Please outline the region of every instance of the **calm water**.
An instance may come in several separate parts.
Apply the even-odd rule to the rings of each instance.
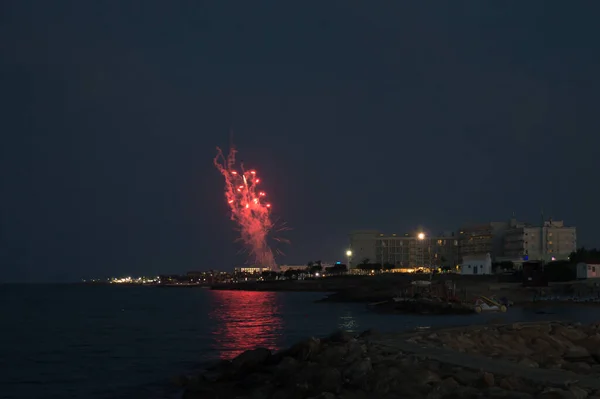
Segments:
[[[0,398],[174,398],[178,394],[168,383],[170,377],[196,369],[215,359],[228,358],[246,349],[261,346],[277,349],[309,336],[323,336],[337,329],[356,331],[372,328],[382,331],[408,330],[421,325],[435,326],[478,323],[491,318],[498,319],[498,314],[440,317],[380,315],[367,312],[364,304],[314,304],[314,300],[324,295],[316,293],[281,293],[218,291],[196,288],[165,288],[67,285],[0,285],[0,314],[2,318],[0,340]],[[514,308],[502,316],[506,322],[529,319],[558,318],[586,321],[596,320],[594,308],[578,308],[569,310],[554,309],[555,315],[539,315]]]

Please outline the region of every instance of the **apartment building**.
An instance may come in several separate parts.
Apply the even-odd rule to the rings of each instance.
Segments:
[[[504,255],[505,239],[507,232],[525,224],[514,218],[509,219],[511,220],[498,222],[491,222],[480,224],[467,225],[462,227],[459,232],[460,249],[459,254],[461,259],[465,257],[479,257],[484,256],[489,253],[493,261],[495,261]]]
[[[403,234],[386,234],[373,230],[357,231],[350,234],[350,243],[352,251],[352,265],[355,266],[365,261],[372,263],[391,264],[398,268],[436,267],[447,266],[455,266],[458,261],[458,238],[449,233],[430,236],[426,233],[418,232]]]
[[[509,260],[515,259],[548,261],[559,260],[566,260],[572,252],[576,251],[576,227],[572,226],[565,226],[563,221],[555,221],[551,219],[544,221],[543,226],[521,225],[516,227],[506,232],[504,243],[504,259]]]
[[[399,268],[408,268],[438,266],[454,266],[468,259],[484,259],[488,253],[493,262],[511,261],[518,264],[528,260],[540,260],[547,261],[567,259],[571,252],[576,251],[576,227],[565,226],[564,222],[550,219],[537,226],[522,222],[514,218],[504,221],[465,225],[457,233],[447,232],[432,236],[428,234],[417,232],[405,234],[385,234],[375,230],[356,231],[350,234],[350,243],[352,251],[352,266],[356,266],[366,259],[371,263],[392,264]]]

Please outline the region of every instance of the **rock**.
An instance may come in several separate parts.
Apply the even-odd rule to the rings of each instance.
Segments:
[[[439,384],[428,394],[427,399],[438,399],[447,398],[458,397],[457,390],[461,387],[459,383],[452,377],[448,377]]]
[[[236,370],[231,361],[220,361],[220,362],[208,368],[202,375],[202,380],[210,382],[214,382],[227,379],[231,376],[235,374]]]
[[[359,334],[357,338],[362,339],[375,336],[379,334],[378,333],[376,330],[372,329],[368,329]]]
[[[469,386],[474,385],[480,380],[480,376],[478,373],[466,370],[461,370],[457,372],[453,376],[456,381],[458,381],[461,385],[465,385]]]
[[[303,399],[304,397],[302,393],[298,390],[296,390],[292,388],[288,389],[280,389],[274,392],[272,396],[271,395],[271,399]]]
[[[457,399],[479,399],[481,396],[481,392],[477,389],[473,387],[464,387],[460,386],[456,391],[451,394],[442,397],[442,399],[447,399],[451,397],[455,397]]]
[[[591,372],[592,368],[593,367],[589,364],[584,362],[568,362],[563,365],[564,369],[580,374],[588,374]]]
[[[546,388],[542,393],[537,396],[537,399],[575,399],[575,397],[570,391],[562,390],[564,389],[550,388]]]
[[[321,364],[326,365],[338,365],[344,362],[344,359],[347,353],[348,349],[345,345],[329,345],[323,349],[316,358],[315,361]]]
[[[567,390],[560,388],[547,387],[544,390],[538,397],[540,397],[540,396],[544,399],[555,399],[553,398],[562,399],[574,399],[574,395],[568,390]]]
[[[379,396],[387,394],[391,390],[395,388],[400,378],[404,377],[403,373],[399,369],[395,367],[381,367],[373,372],[370,384],[370,391]]]
[[[453,390],[459,387],[460,385],[454,378],[450,377],[448,377],[443,380],[440,385],[444,390],[449,391]]]
[[[343,373],[343,377],[347,380],[350,385],[360,385],[366,378],[369,373],[373,370],[370,358],[366,358],[357,360],[348,367]]]
[[[267,384],[256,387],[256,388],[253,389],[248,399],[267,399],[271,398],[276,388],[274,386]],[[236,399],[238,399],[237,396]]]
[[[353,363],[356,360],[362,358],[366,355],[367,351],[365,346],[361,345],[358,341],[352,341],[347,344],[346,349],[346,353],[343,360],[349,363]]]
[[[205,381],[201,379],[197,378],[190,378],[187,383],[183,394],[181,399],[201,399],[205,398],[210,399],[216,399],[220,396],[215,387],[209,384]]]
[[[370,399],[370,396],[365,392],[361,390],[344,390],[346,391],[342,391],[338,397],[340,399]]]
[[[489,387],[493,387],[495,384],[495,379],[493,374],[488,372],[484,372],[482,376],[483,381],[485,385]]]
[[[319,395],[315,396],[314,396],[308,399],[336,399],[336,395],[332,394],[334,393],[326,392],[324,392]]]
[[[533,395],[530,394],[525,392],[517,392],[510,391],[505,393],[507,394],[503,397],[506,399],[533,399]]]
[[[246,375],[238,384],[240,388],[247,389],[256,389],[263,386],[267,385],[273,379],[273,375],[263,372],[257,372]]]
[[[292,388],[296,388],[298,391],[302,391],[304,393],[311,391],[315,391],[315,387],[319,385],[321,381],[320,378],[320,374],[323,369],[318,364],[310,362],[301,364],[299,369],[292,375],[290,377],[288,385]],[[321,391],[313,393],[316,394]]]
[[[588,398],[588,392],[585,390],[581,388],[576,386],[572,386],[569,390],[574,395],[575,399],[584,399]]]
[[[539,366],[540,365],[536,362],[532,360],[527,358],[523,358],[517,363],[520,365],[533,368],[538,368]]]
[[[231,363],[236,369],[241,370],[250,370],[254,369],[259,366],[263,365],[268,359],[271,355],[271,350],[264,348],[258,348],[253,350],[248,350],[239,355],[233,359]]]
[[[523,338],[526,342],[530,342],[534,339],[544,337],[548,332],[548,327],[544,328],[544,326],[538,326],[535,325],[531,326],[524,326],[518,331],[518,335]]]
[[[441,381],[441,379],[439,375],[432,371],[427,369],[426,369],[417,373],[414,377],[415,381],[416,381],[421,385],[425,385],[433,383],[437,383]]]
[[[544,338],[550,343],[554,350],[555,351],[561,355],[565,353],[573,344],[571,341],[569,341],[563,337],[559,336],[552,336],[550,335]]]
[[[281,360],[275,367],[276,372],[279,373],[287,374],[287,373],[295,371],[299,366],[299,365],[298,361],[294,358],[287,356],[281,359]]]
[[[486,390],[486,397],[493,399],[500,398],[506,398],[507,396],[510,392],[498,387],[491,387]]]
[[[578,359],[583,359],[591,357],[590,352],[585,348],[581,346],[573,346],[568,349],[564,355],[564,358],[567,359],[571,360]]]
[[[195,392],[186,390],[183,394],[182,393],[181,399],[219,399],[221,396],[214,391],[200,392]]]
[[[556,336],[561,336],[567,339],[572,342],[580,340],[587,338],[587,334],[580,329],[571,327],[567,327],[562,325],[555,325],[552,329],[552,334]]]
[[[328,342],[339,343],[346,343],[351,341],[354,340],[354,336],[351,334],[345,331],[340,330],[335,332],[328,337],[323,340],[324,343],[330,343]]]
[[[537,356],[535,360],[539,360],[540,365],[545,368],[554,369],[562,369],[565,362],[565,360],[559,357],[550,356],[546,356],[543,354],[539,355],[541,356]]]
[[[328,368],[321,369],[317,377],[317,381],[314,388],[318,391],[330,393],[336,393],[340,392],[343,382],[341,373],[338,369],[331,367],[326,367]]]
[[[531,389],[520,379],[514,376],[508,376],[500,380],[499,386],[504,389],[510,391],[526,392],[530,393]]]
[[[321,343],[319,339],[313,338],[309,339],[296,344],[286,351],[285,351],[280,355],[285,356],[289,356],[301,361],[304,361],[315,358],[321,348]]]

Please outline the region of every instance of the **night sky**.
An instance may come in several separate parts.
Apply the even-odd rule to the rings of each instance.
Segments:
[[[314,260],[343,260],[351,229],[375,229],[398,234],[421,227],[432,232],[457,229],[462,223],[508,219],[514,211],[520,220],[539,223],[540,211],[577,227],[579,245],[600,246],[598,222],[600,124],[599,120],[600,64],[599,1],[415,1],[369,2],[341,1],[300,2],[282,1],[49,1],[3,0],[0,5],[0,97],[1,101],[0,190],[0,281],[74,281],[81,278],[182,272],[210,268],[228,270],[243,263],[223,195],[223,180],[211,162],[217,146],[228,147],[230,132],[246,165],[259,171],[277,216],[294,229],[284,234],[291,241],[279,263],[296,264]]]

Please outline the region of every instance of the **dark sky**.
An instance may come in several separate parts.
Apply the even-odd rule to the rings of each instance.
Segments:
[[[395,1],[391,2],[191,1],[46,1],[6,0],[0,4],[0,97],[1,101],[0,188],[0,281],[64,281],[96,276],[167,273],[210,268],[226,270],[242,262],[224,199],[222,179],[211,163],[217,145],[227,146],[231,130],[244,163],[259,170],[278,216],[294,229],[285,235],[292,241],[280,263],[303,263],[314,259],[333,260],[344,255],[349,230],[367,228],[399,233],[422,226],[430,231],[454,229],[464,222],[503,220],[515,212],[520,219],[537,223],[542,206],[547,215],[578,227],[579,245],[600,245],[598,223],[600,123],[598,117],[600,84],[599,3],[595,1]]]

